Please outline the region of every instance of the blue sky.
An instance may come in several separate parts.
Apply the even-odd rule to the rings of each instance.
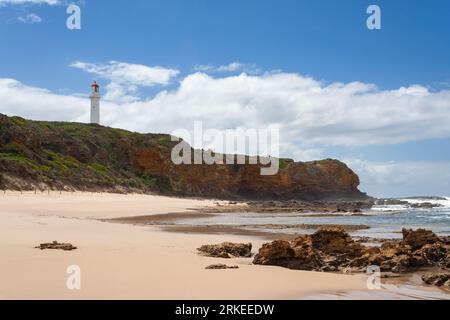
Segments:
[[[62,0],[0,0],[0,99],[0,112],[39,119],[86,121],[88,109],[84,107],[89,84],[95,78],[101,82],[105,95],[105,124],[145,132],[171,132],[181,126],[192,127],[192,121],[202,119],[215,128],[224,129],[246,126],[263,127],[274,122],[282,125],[281,138],[285,143],[281,154],[301,160],[329,157],[343,159],[361,175],[363,190],[377,196],[401,196],[425,194],[450,195],[450,129],[445,129],[450,120],[450,5],[447,0],[415,1],[318,0],[314,1],[235,0],[207,1],[89,0],[77,2],[81,9],[82,30],[67,30],[66,25],[68,3]],[[382,30],[368,30],[366,9],[371,4],[379,5],[382,13]],[[240,93],[242,86],[249,90]]]

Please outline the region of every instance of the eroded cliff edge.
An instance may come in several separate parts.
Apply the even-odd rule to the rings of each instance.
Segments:
[[[16,117],[9,117],[0,114],[0,189],[27,190],[40,189],[94,191],[155,193],[171,195],[228,199],[320,200],[339,199],[365,199],[366,195],[360,192],[358,188],[360,182],[358,176],[342,162],[330,159],[311,162],[295,162],[285,159],[280,160],[280,172],[274,176],[261,176],[259,165],[174,165],[171,160],[171,151],[176,142],[172,142],[169,135],[153,134],[142,134],[94,125],[73,123],[31,121]]]

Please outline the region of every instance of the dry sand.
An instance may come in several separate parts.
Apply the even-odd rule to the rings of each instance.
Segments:
[[[100,219],[181,212],[189,212],[189,208],[213,206],[215,202],[142,195],[120,195],[83,193],[43,194],[6,192],[0,194],[0,299],[298,299],[326,292],[367,292],[365,275],[342,275],[288,270],[276,267],[253,266],[250,259],[237,259],[229,260],[208,258],[197,255],[196,248],[203,244],[219,243],[224,241],[241,242],[253,242],[255,251],[264,243],[264,239],[233,235],[210,235],[171,233],[162,231],[158,228],[109,223],[96,220]],[[73,264],[81,267],[81,290],[70,291],[66,288],[67,268]],[[37,250],[34,246],[54,240],[71,243],[80,249],[70,252]],[[239,265],[239,270],[204,270],[206,266],[219,263]]]

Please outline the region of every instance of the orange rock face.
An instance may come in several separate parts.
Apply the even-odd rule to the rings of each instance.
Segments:
[[[162,153],[155,150],[140,150],[134,154],[134,162],[148,174],[155,176],[168,176],[171,184],[177,192],[184,195],[226,198],[231,197],[240,197],[252,199],[278,199],[282,200],[291,199],[317,200],[322,199],[362,199],[366,196],[358,190],[359,182],[358,176],[342,162],[330,159],[321,161],[304,163],[291,163],[285,168],[280,169],[278,174],[270,176],[261,175],[261,165],[174,165],[170,160],[170,155],[167,151]]]

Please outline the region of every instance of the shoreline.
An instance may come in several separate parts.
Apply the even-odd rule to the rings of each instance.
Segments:
[[[98,220],[149,215],[159,216],[172,212],[183,214],[199,214],[192,209],[216,206],[217,201],[182,199],[143,195],[122,195],[79,193],[42,195],[28,194],[0,194],[0,256],[0,299],[37,299],[41,300],[56,299],[195,299],[275,299],[299,299],[325,292],[368,292],[366,284],[367,276],[297,271],[274,267],[251,265],[251,259],[245,258],[233,259],[231,263],[240,267],[236,270],[205,270],[206,266],[218,263],[230,263],[230,260],[204,257],[197,254],[195,249],[202,245],[226,242],[253,242],[255,252],[265,241],[261,238],[251,235],[211,234],[207,235],[176,233],[162,231],[157,227],[107,223]],[[82,291],[67,290],[67,266],[79,265],[82,271]],[[79,250],[68,252],[36,250],[34,246],[54,240],[72,243]]]

